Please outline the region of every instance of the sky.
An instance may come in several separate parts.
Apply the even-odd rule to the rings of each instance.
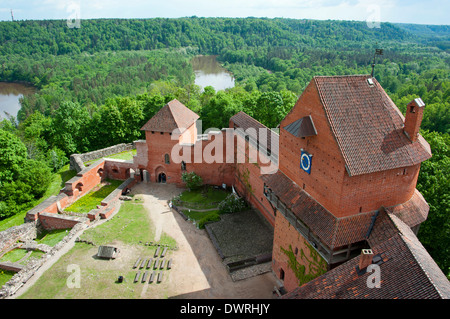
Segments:
[[[151,18],[158,17],[173,18],[194,16],[203,17],[263,17],[272,18],[279,17],[300,19],[337,20],[350,20],[374,22],[391,22],[425,24],[450,24],[450,0],[444,0],[330,0],[156,0],[13,0],[0,0],[0,20],[11,20],[11,8],[15,20],[72,19],[77,16],[82,19],[103,18]]]

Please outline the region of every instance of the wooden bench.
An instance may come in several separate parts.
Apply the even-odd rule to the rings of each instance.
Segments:
[[[154,265],[154,269],[157,269],[159,265],[159,259],[156,259]]]
[[[147,260],[145,259],[144,259],[141,264],[140,267],[141,269],[144,268],[145,264]]]
[[[133,268],[137,268],[140,263],[141,259],[140,257],[139,257],[133,267]]]
[[[161,257],[165,257],[166,253],[168,249],[169,248],[165,247],[161,255]]]
[[[142,281],[142,283],[146,282],[149,271],[146,271],[143,276],[142,279],[141,283]]]
[[[139,276],[140,278],[141,271],[137,271],[137,272],[134,279],[134,283],[138,282],[139,280]]]
[[[172,267],[172,260],[171,258],[168,262],[167,269],[171,269]]]
[[[150,268],[153,261],[153,258],[149,258],[147,265],[146,269],[147,267],[147,269]]]
[[[162,281],[163,277],[163,273],[161,270],[158,274],[157,281],[159,283]]]
[[[160,269],[163,269],[165,266],[166,260],[164,259],[161,260]]]
[[[154,270],[150,276],[149,280],[149,284],[153,282],[155,278],[156,274],[156,270],[155,272]]]
[[[159,245],[157,249],[155,252],[154,257],[158,257],[160,252],[161,247]]]

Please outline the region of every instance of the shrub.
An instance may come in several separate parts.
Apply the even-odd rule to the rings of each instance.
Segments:
[[[246,206],[245,201],[241,198],[236,197],[234,194],[229,194],[223,201],[219,203],[219,210],[221,214],[224,213],[232,213],[237,212],[243,210]]]
[[[182,174],[182,180],[190,190],[194,190],[198,189],[202,186],[203,182],[202,178],[199,176],[194,172],[185,172],[183,173]]]
[[[221,220],[220,219],[219,215],[216,213],[210,213],[203,217],[198,221],[198,227],[201,229],[203,229],[205,224],[208,222],[217,221]]]

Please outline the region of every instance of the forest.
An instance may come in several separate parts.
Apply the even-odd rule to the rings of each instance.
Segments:
[[[376,48],[384,49],[383,55],[377,56],[374,75],[402,112],[413,98],[421,97],[426,104],[421,133],[431,145],[433,157],[422,164],[417,187],[430,205],[428,220],[420,227],[419,238],[444,272],[450,276],[450,194],[449,190],[450,148],[450,26],[434,26],[382,23],[380,28],[369,28],[365,22],[251,18],[200,18],[196,16],[176,19],[111,19],[81,20],[81,28],[68,28],[64,20],[0,22],[0,81],[29,83],[37,88],[36,94],[21,99],[21,109],[16,118],[2,114],[0,120],[0,220],[28,210],[35,199],[42,197],[53,174],[67,164],[70,154],[85,152],[143,138],[142,125],[171,99],[176,98],[201,116],[203,127],[227,128],[229,117],[242,110],[269,127],[275,128],[289,111],[314,75],[370,74]],[[190,60],[197,55],[216,55],[221,64],[234,75],[237,84],[234,88],[216,92],[212,87],[200,88],[194,84],[195,75]]]

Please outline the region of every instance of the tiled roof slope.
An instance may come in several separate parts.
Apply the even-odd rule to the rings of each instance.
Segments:
[[[242,110],[230,118],[230,121],[235,124],[240,128],[249,133],[249,136],[260,142],[262,146],[272,151],[273,154],[278,154],[278,134],[274,132],[264,125],[244,112]],[[264,131],[266,135],[264,138],[260,138],[260,133]],[[256,135],[250,130],[247,129],[254,128],[256,132]]]
[[[174,99],[167,104],[156,113],[141,129],[146,131],[167,132],[172,132],[177,129],[175,132],[181,133],[195,123],[199,117],[196,113],[192,111],[180,102],[178,100]]]
[[[404,117],[374,77],[372,86],[366,80],[372,76],[368,75],[356,75],[354,76],[316,76],[313,80],[316,85],[329,122],[334,135],[345,160],[347,172],[352,176],[416,165],[432,157],[429,145],[420,135],[417,142],[412,143],[403,132]]]
[[[261,178],[287,207],[291,210],[296,217],[309,227],[312,232],[328,247],[333,248],[364,240],[371,223],[371,219],[375,212],[364,213],[343,218],[337,218],[327,210],[319,203],[300,187],[279,170],[277,173],[264,175]]]
[[[283,298],[290,299],[392,299],[450,299],[450,284],[448,280],[408,226],[397,217],[385,211],[381,211],[375,224],[374,231],[370,234],[369,242],[375,255],[380,254],[382,259],[380,266],[380,274],[381,284],[380,288],[369,288],[367,284],[368,276],[374,273],[358,274],[357,268],[359,256],[354,258],[283,296]]]
[[[376,213],[375,211],[358,214],[341,218],[337,218],[282,172],[278,171],[274,174],[270,174],[262,175],[261,178],[287,207],[292,211],[294,215],[310,228],[310,229],[324,244],[331,248],[334,248],[365,240],[372,222],[372,218]],[[393,207],[385,208],[397,216],[410,227],[416,226],[426,220],[429,208],[428,205],[420,193],[416,190],[412,198],[404,204]],[[375,220],[378,221],[379,217]]]

